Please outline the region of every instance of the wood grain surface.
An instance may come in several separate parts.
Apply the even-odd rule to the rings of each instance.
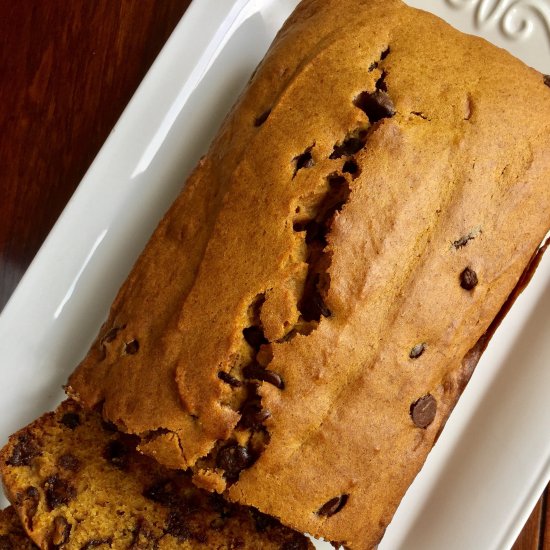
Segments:
[[[0,0],[0,309],[2,309],[144,75],[189,4],[191,0]],[[546,498],[542,497],[514,546],[514,550],[550,550],[550,511],[547,488]]]

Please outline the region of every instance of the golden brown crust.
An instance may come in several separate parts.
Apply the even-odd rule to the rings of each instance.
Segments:
[[[256,506],[297,529],[360,548],[371,548],[380,538],[405,491],[417,473],[465,384],[463,360],[491,325],[550,226],[550,122],[550,94],[541,75],[485,41],[458,33],[434,16],[408,8],[397,0],[305,0],[291,16],[204,160],[147,247],[113,307],[106,328],[125,326],[102,360],[102,336],[69,382],[69,392],[89,407],[103,403],[103,414],[126,430],[142,436],[141,450],[172,466],[194,467],[197,479],[220,491],[226,486],[231,499]],[[122,342],[137,338],[140,352],[124,356]],[[179,241],[166,236],[168,226]]]
[[[305,550],[314,548],[304,535],[296,533],[254,510],[227,503],[220,497],[196,489],[186,474],[165,469],[154,461],[135,452],[135,439],[116,432],[112,426],[104,424],[96,413],[85,412],[73,402],[67,400],[52,414],[45,415],[10,438],[9,444],[0,452],[2,477],[7,493],[29,534],[40,548],[51,549],[79,550],[98,547],[102,548],[160,550],[210,549],[231,550],[239,548],[283,550]],[[9,525],[14,537],[23,535],[22,529],[16,530],[13,520]],[[0,543],[3,529],[0,516]],[[14,550],[25,546],[13,546]]]

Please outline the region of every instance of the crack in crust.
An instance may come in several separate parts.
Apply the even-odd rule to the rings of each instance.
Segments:
[[[350,198],[352,181],[362,173],[356,154],[367,146],[368,138],[379,126],[382,119],[392,117],[397,114],[385,80],[388,73],[383,68],[373,91],[363,91],[353,100],[353,106],[363,111],[369,119],[370,125],[350,131],[342,141],[334,145],[330,160],[346,158],[341,172],[332,172],[324,177],[320,193],[313,207],[298,203],[294,210],[292,227],[295,233],[301,234],[305,246],[304,261],[308,265],[302,292],[295,305],[299,313],[296,323],[287,323],[285,334],[274,342],[267,339],[262,324],[262,309],[266,301],[267,290],[258,294],[248,307],[249,325],[242,329],[243,339],[249,349],[249,354],[241,354],[240,361],[232,366],[230,372],[220,371],[217,377],[234,392],[233,408],[239,412],[240,419],[234,432],[227,441],[218,441],[208,456],[198,461],[192,471],[199,472],[221,470],[224,479],[220,484],[224,489],[238,480],[241,471],[253,465],[268,444],[270,437],[267,423],[272,413],[263,407],[258,391],[262,384],[269,383],[284,392],[284,382],[278,374],[268,368],[272,357],[271,344],[289,342],[298,334],[306,337],[316,330],[322,318],[329,319],[333,314],[326,301],[330,283],[329,270],[331,262],[331,254],[328,249],[332,224]],[[294,167],[293,180],[299,171],[315,166],[312,154],[316,141],[293,159]],[[372,65],[377,69],[390,52],[389,45]],[[348,498],[345,494],[342,501],[332,513],[319,515],[332,515],[342,509]]]

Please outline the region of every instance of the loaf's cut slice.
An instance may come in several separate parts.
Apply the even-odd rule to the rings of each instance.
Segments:
[[[0,550],[35,550],[37,548],[27,536],[14,509],[11,506],[0,511]]]
[[[234,501],[255,506],[292,527],[364,550],[376,544],[434,443],[488,339],[489,330],[550,228],[550,90],[541,74],[482,39],[462,34],[434,16],[411,8],[398,0],[304,0],[290,17],[181,194],[159,226],[121,290],[92,349],[69,381],[68,392],[87,407],[101,407],[105,418],[140,438],[140,449],[170,467],[192,468],[196,485],[227,494]]]
[[[0,453],[0,467],[6,492],[29,535],[40,548],[74,550],[97,548],[162,550],[181,549],[209,549],[228,550],[239,549],[306,550],[314,548],[305,536],[281,526],[279,522],[251,509],[228,503],[221,496],[196,489],[185,473],[171,471],[135,451],[135,438],[118,433],[113,426],[103,422],[98,414],[84,411],[74,402],[66,401],[53,413],[47,414],[11,437],[9,443]],[[14,530],[11,538],[22,532]]]

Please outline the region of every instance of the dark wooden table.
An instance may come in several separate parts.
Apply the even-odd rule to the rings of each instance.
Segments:
[[[5,304],[147,70],[189,4],[189,0],[0,0],[0,311]],[[550,550],[550,510],[547,491],[541,498],[514,547],[515,550]]]

